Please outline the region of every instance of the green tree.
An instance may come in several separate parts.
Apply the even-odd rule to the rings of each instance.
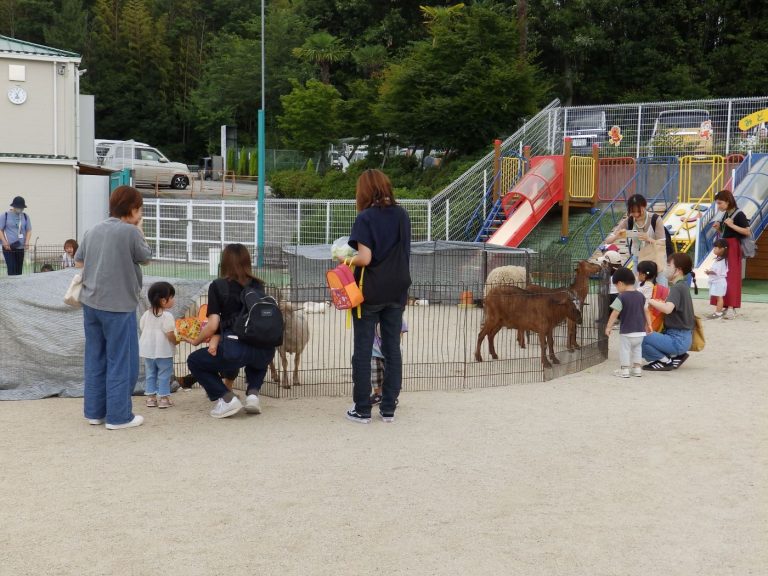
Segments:
[[[75,52],[83,56],[86,52],[88,27],[88,12],[84,9],[82,0],[62,0],[60,10],[53,15],[51,24],[44,27],[45,41],[47,45],[58,48]]]
[[[341,97],[337,89],[316,80],[309,80],[304,87],[295,82],[291,93],[282,97],[283,113],[278,119],[279,127],[283,132],[288,145],[300,150],[308,156],[321,151],[318,169],[323,162],[325,153],[331,143],[339,138],[339,124],[338,113],[341,102]]]
[[[317,32],[309,37],[302,46],[293,49],[293,53],[297,58],[317,66],[321,82],[325,84],[330,84],[330,70],[332,65],[342,61],[347,58],[349,54],[349,50],[343,46],[342,42],[337,38],[326,32]]]
[[[518,58],[518,37],[515,23],[493,7],[472,6],[458,17],[435,23],[430,31],[441,39],[436,47],[430,40],[417,43],[411,53],[399,63],[388,68],[382,87],[378,110],[385,130],[396,134],[409,143],[423,146],[426,153],[430,148],[438,147],[461,153],[475,151],[488,145],[493,138],[517,125],[521,118],[534,113],[543,93],[543,84],[538,80],[536,69],[527,62]]]

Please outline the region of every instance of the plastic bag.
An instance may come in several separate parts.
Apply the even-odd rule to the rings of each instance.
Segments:
[[[331,247],[331,257],[335,260],[341,258],[343,259],[350,258],[358,253],[349,244],[348,246],[349,236],[343,236],[334,241]]]

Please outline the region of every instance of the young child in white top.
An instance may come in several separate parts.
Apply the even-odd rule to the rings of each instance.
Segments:
[[[712,319],[723,318],[723,313],[724,297],[727,291],[728,257],[728,242],[721,238],[715,241],[713,251],[716,257],[716,259],[710,268],[705,271],[708,277],[709,291],[710,296],[716,298],[716,309],[707,317]]]
[[[64,252],[61,257],[62,263],[62,268],[66,268],[75,267],[75,263],[74,256],[77,251],[79,246],[76,240],[72,239],[67,239],[64,244]]]
[[[646,309],[648,300],[652,298],[654,286],[656,285],[658,273],[658,268],[655,262],[647,260],[638,262],[637,273],[638,284],[637,291],[641,293],[645,297],[646,303]]]
[[[147,407],[169,408],[173,405],[170,398],[170,381],[173,371],[173,364],[176,342],[174,317],[168,310],[174,306],[175,289],[169,282],[158,282],[149,287],[147,296],[151,308],[142,315],[140,322],[141,335],[139,341],[139,348],[140,356],[144,359],[146,383],[145,389],[146,403]]]

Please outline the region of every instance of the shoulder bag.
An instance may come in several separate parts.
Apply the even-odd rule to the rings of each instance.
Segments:
[[[66,291],[64,297],[64,302],[68,305],[77,308],[81,308],[80,297],[82,286],[82,278],[81,274],[75,274]]]

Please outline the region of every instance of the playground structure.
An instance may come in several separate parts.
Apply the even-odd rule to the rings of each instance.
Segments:
[[[526,247],[526,239],[556,205],[560,207],[560,242],[567,247],[563,252],[573,258],[584,258],[597,255],[598,248],[626,216],[625,201],[633,194],[641,194],[647,198],[649,212],[658,215],[669,232],[676,251],[692,253],[696,266],[709,265],[708,257],[715,235],[711,224],[717,212],[713,196],[724,187],[733,191],[738,204],[750,220],[753,237],[757,239],[768,222],[768,155],[756,153],[721,155],[694,155],[633,158],[601,158],[599,144],[593,144],[591,156],[572,155],[570,138],[565,138],[562,155],[531,156],[531,147],[523,144],[521,156],[514,152],[502,155],[500,142],[495,142],[494,175],[479,205],[468,221],[465,229],[468,234],[476,230],[474,240],[500,246]],[[575,239],[569,237],[569,222],[573,209],[588,208],[589,216]],[[617,242],[630,265],[624,242]]]

